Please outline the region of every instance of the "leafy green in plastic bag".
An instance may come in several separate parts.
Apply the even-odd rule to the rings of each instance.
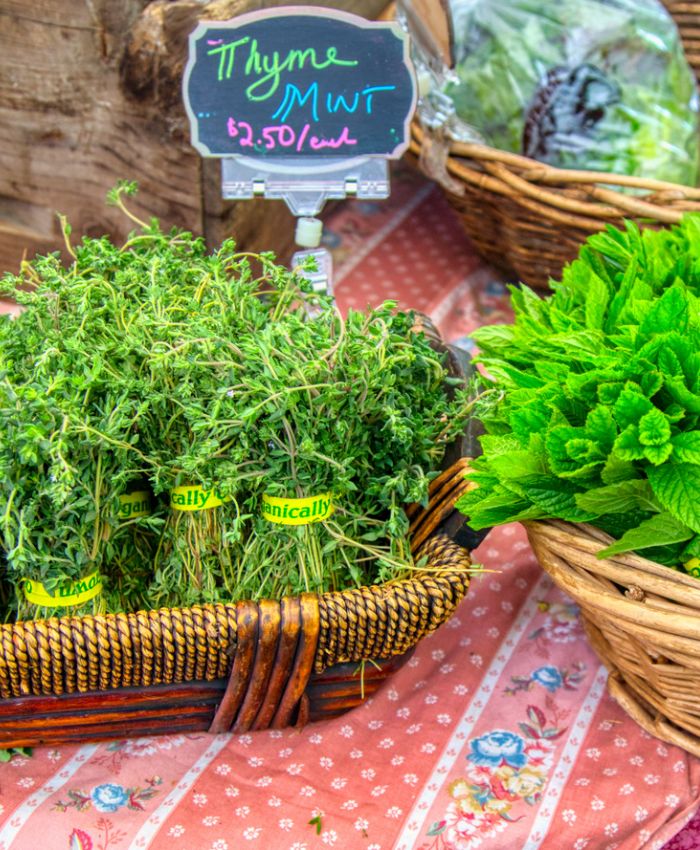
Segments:
[[[556,166],[649,177],[695,186],[698,167],[698,101],[695,78],[684,56],[678,32],[669,13],[655,0],[454,0],[450,4],[455,40],[455,72],[442,88],[453,102],[459,119],[478,133],[488,144],[503,150],[522,153]]]

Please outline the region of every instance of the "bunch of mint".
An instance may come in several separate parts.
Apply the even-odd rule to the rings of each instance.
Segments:
[[[484,327],[474,334],[485,373],[484,384],[502,391],[498,403],[482,403],[476,414],[484,423],[483,456],[476,460],[471,478],[478,486],[457,503],[474,529],[510,522],[553,518],[590,523],[611,535],[616,541],[598,554],[602,557],[633,550],[668,566],[686,565],[700,554],[700,265],[700,215],[686,215],[678,226],[663,230],[639,229],[633,222],[590,237],[546,298],[525,287],[510,289],[515,318],[512,325]]]

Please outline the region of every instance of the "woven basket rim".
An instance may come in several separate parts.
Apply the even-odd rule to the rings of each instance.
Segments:
[[[631,552],[601,558],[597,558],[597,552],[614,542],[614,538],[589,524],[567,522],[559,520],[541,520],[523,522],[531,541],[539,539],[553,548],[563,549],[568,548],[570,554],[585,559],[585,563],[577,565],[576,579],[582,583],[580,595],[586,596],[583,584],[585,573],[606,578],[616,586],[626,588],[624,602],[630,605],[630,613],[636,605],[648,610],[650,604],[647,598],[665,596],[670,600],[664,610],[658,609],[660,619],[667,615],[686,614],[691,608],[700,611],[700,581],[690,575]],[[605,607],[605,600],[620,599],[619,590],[598,588],[588,601],[593,606]],[[576,593],[573,569],[569,569],[569,583]],[[700,638],[700,619],[695,627]],[[678,607],[677,611],[673,610],[674,602]]]
[[[611,173],[560,168],[520,155],[483,144],[450,140],[438,140],[438,144],[445,146],[446,160],[444,174],[426,172],[440,183],[447,192],[459,197],[463,192],[460,181],[482,190],[515,200],[537,213],[553,218],[559,212],[559,223],[594,231],[602,230],[609,221],[627,218],[652,219],[665,224],[677,224],[687,211],[700,211],[700,188],[653,179]],[[412,123],[411,152],[425,162],[423,154],[430,141],[430,133],[423,128],[417,118]],[[623,193],[622,188],[640,190],[645,194],[635,195]]]
[[[87,619],[96,622],[110,622],[139,614],[153,614],[221,609],[233,611],[238,606],[243,604],[280,603],[286,600],[296,600],[307,598],[326,600],[341,598],[349,598],[358,591],[378,591],[386,596],[388,591],[396,591],[417,583],[424,585],[436,576],[445,577],[452,575],[461,575],[465,572],[474,572],[473,567],[462,569],[440,569],[432,570],[421,568],[416,569],[414,575],[375,584],[371,584],[334,591],[326,591],[319,593],[310,591],[294,595],[286,595],[277,599],[261,598],[257,600],[243,599],[229,602],[197,603],[187,606],[162,606],[157,608],[141,609],[131,612],[123,612],[96,614],[70,615],[33,620],[20,620],[9,623],[0,623],[0,630],[7,629],[11,630],[16,626],[24,627],[27,623],[56,625],[60,622],[82,621]]]
[[[608,689],[624,710],[650,734],[700,756],[700,584],[700,580],[638,555],[624,554],[598,559],[595,553],[613,539],[591,525],[553,520],[523,522],[538,561],[557,587],[567,593],[580,607],[583,624],[592,647],[609,672]]]
[[[535,530],[548,528],[557,529],[577,540],[584,540],[595,541],[600,550],[615,542],[615,538],[590,523],[576,522],[554,519],[544,519],[542,520],[529,520],[522,523],[525,528]],[[700,581],[689,574],[683,573],[633,552],[629,552],[607,557],[600,560],[606,560],[646,570],[657,575],[668,576],[671,583],[679,582],[693,588],[700,588]]]

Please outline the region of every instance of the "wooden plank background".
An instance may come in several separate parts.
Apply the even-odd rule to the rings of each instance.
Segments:
[[[141,217],[157,216],[164,224],[181,226],[203,235],[212,247],[232,234],[242,248],[274,251],[285,260],[293,242],[293,218],[282,201],[223,202],[220,195],[220,161],[202,159],[189,143],[189,128],[181,98],[181,75],[186,60],[187,38],[199,19],[225,20],[243,12],[284,3],[226,0],[204,3],[193,0],[123,0],[114,3],[109,0],[42,0],[29,4],[15,0],[0,0],[0,271],[16,271],[23,256],[59,249],[62,244],[55,212],[67,214],[76,236],[108,234],[119,242],[131,228],[121,213],[104,205],[106,193],[120,178],[137,180],[141,189],[132,209]],[[384,0],[350,0],[331,4],[311,0],[304,5],[330,5],[371,18],[380,13]]]

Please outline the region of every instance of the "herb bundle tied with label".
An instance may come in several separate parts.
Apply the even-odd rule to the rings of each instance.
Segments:
[[[137,227],[121,248],[102,238],[71,244],[69,224],[63,221],[67,257],[53,254],[23,263],[19,275],[5,275],[0,290],[24,308],[19,317],[0,320],[0,504],[6,583],[15,593],[9,616],[20,618],[264,598],[349,587],[401,577],[416,566],[410,553],[405,503],[426,502],[428,483],[438,470],[447,443],[463,429],[470,406],[466,390],[448,375],[442,357],[393,303],[342,318],[331,298],[314,294],[302,270],[290,271],[276,264],[272,255],[239,253],[231,240],[212,253],[192,234],[133,219]],[[129,216],[124,200],[136,187],[122,183],[109,198]]]

